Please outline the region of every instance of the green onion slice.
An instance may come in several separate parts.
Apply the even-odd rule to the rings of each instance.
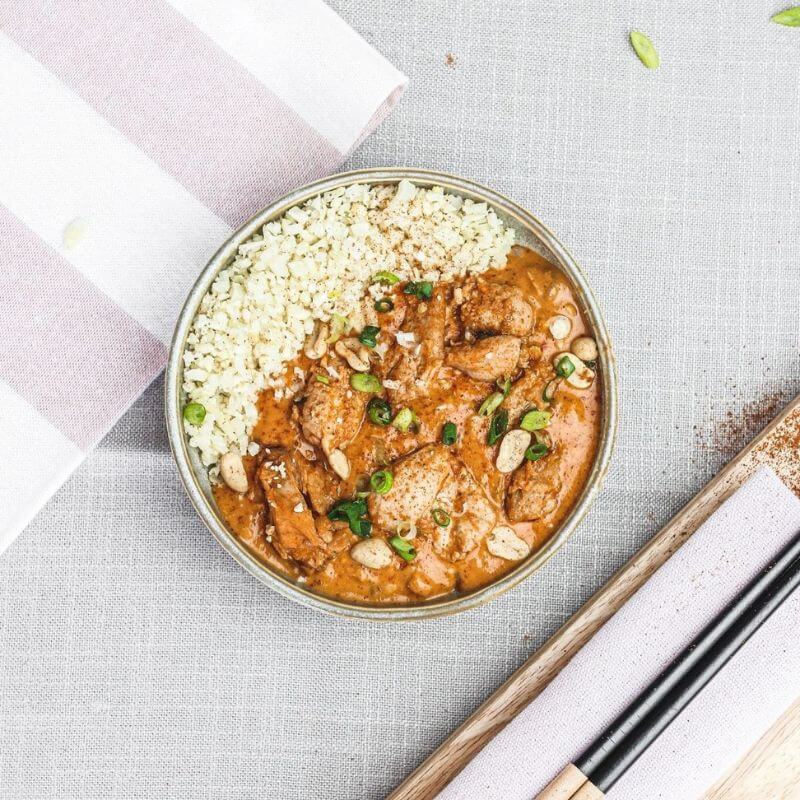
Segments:
[[[315,373],[315,379],[319,382],[325,385],[330,385],[330,378],[326,375],[319,373]]]
[[[508,397],[510,391],[511,385],[511,381],[508,377],[504,380],[497,379],[496,383],[497,387],[502,393],[504,398]]]
[[[362,519],[367,513],[367,506],[366,499],[358,496],[356,499],[339,501],[330,509],[327,515],[329,520],[334,521],[339,521],[346,520],[352,532],[358,536],[365,538],[369,537],[371,533],[371,521]]]
[[[366,393],[377,393],[381,391],[382,385],[379,379],[375,376],[369,373],[353,373],[350,377],[350,384],[352,388],[358,391]]]
[[[399,282],[400,278],[395,274],[389,271],[380,271],[373,276],[373,281],[388,285],[393,285]]]
[[[409,408],[402,408],[397,414],[392,421],[392,425],[399,430],[403,432],[407,432],[416,419],[414,412]]]
[[[335,343],[344,333],[350,329],[350,323],[347,318],[337,313],[333,313],[331,316],[330,327],[330,333],[326,341],[328,343]]]
[[[549,425],[552,414],[546,411],[540,411],[536,409],[532,409],[524,414],[520,423],[520,427],[524,430],[531,432],[543,429]]]
[[[507,429],[508,423],[508,412],[504,409],[500,409],[493,417],[491,421],[487,437],[487,444],[494,445]]]
[[[770,18],[772,22],[789,27],[800,27],[800,6],[796,6],[788,8],[777,13]]]
[[[394,305],[393,301],[388,298],[382,298],[375,301],[374,305],[374,309],[380,313],[385,313],[390,311],[394,309]]]
[[[374,492],[380,495],[384,495],[389,492],[393,485],[393,474],[388,470],[378,470],[370,477],[370,484]]]
[[[404,288],[402,293],[415,296],[421,300],[428,300],[432,296],[433,286],[432,282],[428,281],[424,281],[420,282],[408,282]]]
[[[567,378],[575,371],[575,366],[570,357],[565,355],[557,362],[555,370],[558,377]]]
[[[370,348],[374,349],[377,344],[377,337],[380,332],[380,328],[376,326],[371,326],[369,325],[364,327],[358,338],[361,343]]]
[[[206,409],[202,404],[195,402],[191,402],[184,407],[183,416],[186,422],[193,425],[198,426],[202,424],[206,416]]]
[[[416,556],[416,549],[407,541],[399,536],[395,535],[388,539],[388,542],[401,558],[408,562],[412,561]]]
[[[442,429],[442,443],[449,446],[455,444],[458,437],[457,428],[455,424],[451,422],[446,422]]]
[[[501,392],[494,392],[488,396],[479,408],[478,413],[480,416],[487,417],[491,415],[499,406],[503,401],[504,397]]]
[[[547,383],[544,387],[542,394],[542,398],[545,402],[550,403],[553,401],[557,388],[559,384],[559,379],[553,379]]]
[[[547,445],[541,442],[536,442],[527,448],[524,455],[527,460],[532,461],[536,461],[547,455],[549,451]]]
[[[367,405],[367,414],[369,419],[372,423],[382,427],[388,426],[392,419],[391,408],[388,402],[382,398],[372,397]]]
[[[448,527],[451,523],[451,517],[446,511],[440,508],[434,508],[431,512],[432,517],[436,525],[443,528]]]
[[[630,41],[633,48],[640,60],[647,68],[652,69],[658,68],[660,64],[660,57],[653,43],[648,36],[641,32],[637,31],[630,31]]]

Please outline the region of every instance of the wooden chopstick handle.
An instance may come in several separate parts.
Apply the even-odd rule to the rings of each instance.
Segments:
[[[573,796],[570,800],[604,800],[605,794],[590,781],[587,780]]]
[[[574,764],[568,764],[533,800],[601,800],[606,796],[587,779],[586,775]]]

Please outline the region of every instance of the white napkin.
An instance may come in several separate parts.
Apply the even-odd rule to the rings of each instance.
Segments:
[[[769,468],[762,468],[707,521],[598,632],[546,688],[509,726],[499,733],[439,796],[439,800],[531,800],[563,766],[574,760],[637,695],[800,529],[800,501]],[[800,616],[800,592],[795,592],[723,669],[608,793],[609,800],[689,800],[698,796],[742,756],[800,694],[800,648],[796,642]]]
[[[231,231],[266,203],[288,190],[330,172],[384,118],[401,94],[407,80],[320,0],[58,0],[4,0],[0,4],[0,430],[0,544],[1,553],[165,364],[174,320],[199,270]]]

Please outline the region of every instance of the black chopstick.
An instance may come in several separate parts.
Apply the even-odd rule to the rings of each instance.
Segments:
[[[768,564],[732,602],[706,626],[703,630],[576,761],[575,765],[597,789],[605,793],[642,754],[766,620],[800,584],[800,533]]]

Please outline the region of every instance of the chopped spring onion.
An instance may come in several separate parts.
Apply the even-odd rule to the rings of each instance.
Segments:
[[[416,556],[416,549],[407,541],[399,536],[396,535],[389,538],[388,542],[401,558],[408,562],[412,561]]]
[[[415,522],[407,520],[396,521],[396,533],[401,538],[407,541],[413,540],[417,534],[417,526]]]
[[[330,378],[326,375],[319,373],[315,373],[315,379],[319,382],[325,385],[330,385]]]
[[[375,424],[382,427],[388,426],[392,419],[391,408],[388,402],[381,398],[375,397],[371,398],[367,406],[367,414],[370,421]]]
[[[373,281],[388,285],[393,285],[399,282],[400,278],[395,274],[389,271],[380,271],[373,276]]]
[[[550,403],[553,401],[559,382],[559,379],[553,379],[546,384],[543,390],[542,394],[542,398],[545,402]]]
[[[413,295],[422,300],[428,300],[432,296],[433,286],[432,282],[428,281],[423,281],[421,282],[408,282],[403,290],[403,294]]]
[[[330,333],[327,339],[327,343],[335,343],[346,332],[350,329],[350,323],[347,318],[337,313],[333,313],[331,316],[330,325]]]
[[[496,382],[497,387],[502,393],[504,398],[508,397],[510,391],[511,385],[511,379],[507,378],[501,381],[499,378]]]
[[[504,408],[495,413],[491,421],[487,437],[487,444],[494,445],[507,429],[508,423],[508,413]]]
[[[201,425],[206,416],[206,409],[201,403],[193,402],[186,405],[183,411],[184,420],[190,424],[197,426]]]
[[[389,492],[393,485],[393,474],[388,470],[378,470],[370,477],[370,484],[374,492],[380,495],[384,495]]]
[[[416,417],[413,411],[409,408],[402,408],[397,414],[392,421],[392,425],[399,430],[406,433],[412,425],[416,421]]]
[[[442,443],[449,446],[456,443],[458,436],[457,428],[455,424],[451,422],[446,422],[442,429]]]
[[[532,461],[536,461],[547,455],[549,451],[547,445],[541,442],[536,442],[527,448],[524,455],[527,460]]]
[[[491,415],[499,406],[503,401],[504,397],[502,392],[494,392],[488,396],[480,407],[478,413],[480,416],[487,417]]]
[[[364,498],[358,497],[353,500],[343,500],[336,503],[329,511],[327,515],[329,520],[334,521],[339,521],[346,520],[352,532],[358,536],[365,538],[369,537],[371,533],[371,521],[362,518],[367,515],[367,504]]]
[[[552,416],[550,412],[533,409],[524,414],[520,423],[520,427],[524,430],[531,432],[543,429],[549,425]]]
[[[796,6],[788,8],[777,13],[770,18],[772,22],[789,27],[800,27],[800,7]]]
[[[368,326],[370,325],[364,327],[358,338],[361,343],[370,348],[374,349],[377,344],[377,337],[380,332],[380,328],[376,326]]]
[[[447,512],[440,508],[434,508],[431,512],[432,517],[436,525],[440,527],[448,527],[451,523],[451,517]]]
[[[567,378],[575,371],[575,366],[572,360],[568,356],[564,356],[557,362],[555,370],[558,377]]]
[[[350,377],[350,384],[352,388],[358,391],[366,393],[377,393],[381,391],[382,386],[380,380],[375,376],[369,373],[353,373]]]
[[[374,309],[380,313],[385,313],[390,311],[394,309],[394,305],[393,301],[388,298],[382,298],[375,301],[374,305]]]

